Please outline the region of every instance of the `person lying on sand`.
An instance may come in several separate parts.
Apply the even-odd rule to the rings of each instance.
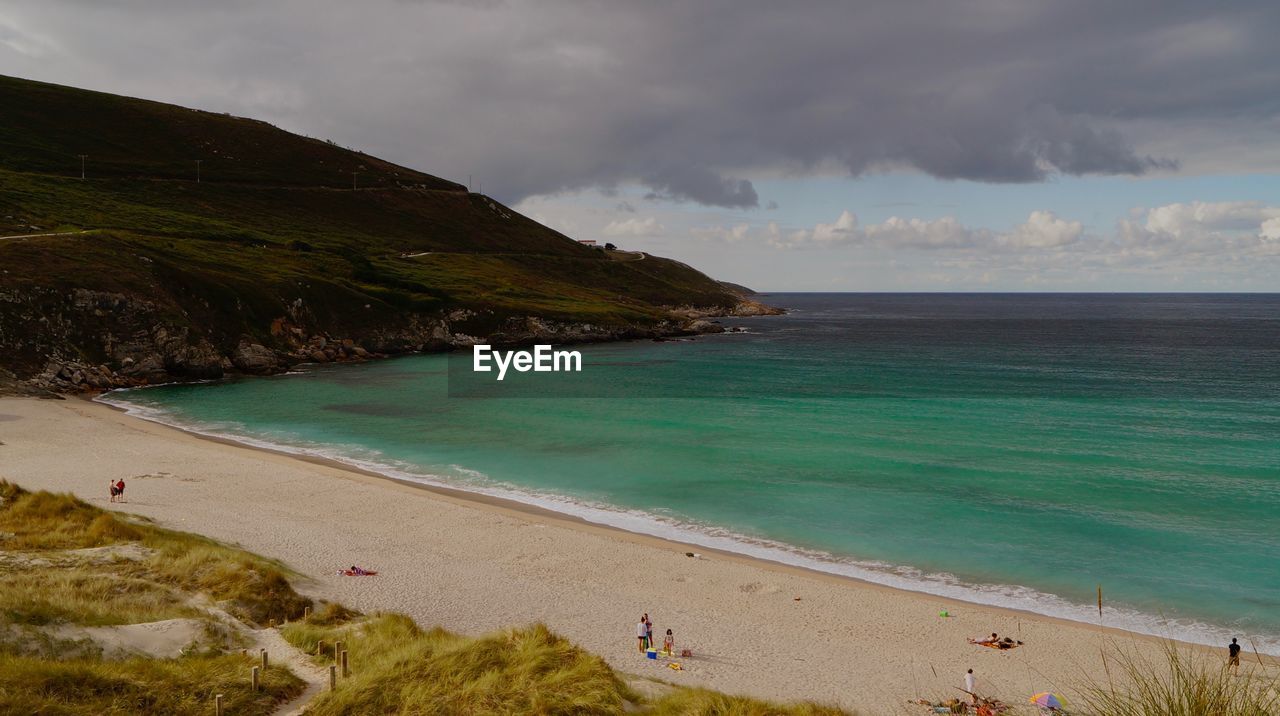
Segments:
[[[1023,642],[1007,637],[1001,638],[994,633],[989,637],[976,640],[971,638],[967,640],[970,644],[983,646],[996,649],[1003,650],[1011,649],[1023,645]]]
[[[338,571],[339,576],[372,576],[377,574],[377,571],[370,570],[353,565],[348,569]]]

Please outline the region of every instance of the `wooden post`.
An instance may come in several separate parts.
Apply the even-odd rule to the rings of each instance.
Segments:
[[[345,649],[341,651],[340,659],[343,679],[350,676],[348,656],[348,651]]]
[[[224,716],[223,707],[223,695],[218,693],[215,697],[215,716]]]
[[[311,612],[311,607],[309,606],[304,607],[303,618],[305,620],[309,619]]]
[[[276,621],[274,618],[269,620],[269,628],[274,629],[276,626]]]
[[[336,689],[337,679],[337,669],[336,665],[330,665],[329,670],[329,678],[330,690]]]
[[[335,664],[339,663],[341,653],[343,645],[343,642],[337,641],[334,646],[334,662]]]
[[[260,672],[259,667],[256,666],[251,669],[251,683],[252,691],[256,692],[260,690]]]
[[[261,669],[265,672],[268,666],[268,653],[266,649],[260,649]]]
[[[323,640],[318,640],[315,654],[318,656],[323,652],[323,644],[324,644]]]

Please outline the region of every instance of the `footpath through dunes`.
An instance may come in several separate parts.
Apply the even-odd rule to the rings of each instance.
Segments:
[[[9,77],[0,79],[0,237],[0,263],[11,268],[0,276],[0,348],[6,368],[31,387],[61,392],[218,377],[232,373],[278,373],[301,361],[363,360],[385,354],[443,349],[475,342],[579,342],[716,330],[703,316],[767,310],[694,269],[669,260],[590,248],[457,183],[253,120]]]
[[[4,470],[34,487],[71,491],[98,504],[108,506],[103,477],[126,479],[130,502],[110,508],[143,515],[175,528],[195,531],[279,558],[306,576],[307,592],[371,614],[385,611],[405,613],[424,629],[435,624],[472,639],[537,622],[601,658],[617,673],[660,679],[684,687],[701,687],[773,700],[816,700],[871,714],[928,714],[908,699],[940,701],[957,695],[967,669],[974,668],[984,695],[1019,704],[1038,691],[1061,692],[1081,713],[1090,683],[1106,684],[1127,653],[1153,664],[1165,663],[1162,641],[1115,630],[896,590],[612,530],[465,494],[423,490],[330,464],[204,439],[86,402],[0,399],[0,413],[17,418],[0,423]],[[694,651],[679,672],[637,653],[634,620],[647,611],[659,634],[672,627],[678,647]],[[1177,645],[1203,673],[1221,674],[1224,656],[1221,650]],[[1025,642],[1009,652],[970,645],[966,639],[995,631]],[[1254,674],[1250,689],[1276,673],[1250,656],[1241,671]],[[355,564],[380,572],[372,579],[337,576],[335,570]]]

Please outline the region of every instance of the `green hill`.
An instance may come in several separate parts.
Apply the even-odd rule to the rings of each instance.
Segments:
[[[303,360],[359,360],[371,354],[444,349],[479,339],[503,342],[606,340],[699,330],[698,316],[763,309],[683,263],[657,257],[589,248],[458,184],[250,119],[0,76],[0,237],[0,256],[0,363],[20,379],[58,391],[219,376],[231,371],[273,372]]]

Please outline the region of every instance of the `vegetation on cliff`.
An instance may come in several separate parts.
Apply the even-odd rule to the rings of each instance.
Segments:
[[[77,89],[0,76],[0,236],[25,236],[0,240],[0,345],[4,365],[21,379],[45,373],[46,381],[92,388],[185,377],[217,377],[228,371],[270,372],[297,361],[357,359],[373,353],[445,348],[482,337],[515,343],[534,339],[591,340],[677,332],[687,325],[688,313],[672,313],[679,306],[703,313],[727,312],[744,303],[742,296],[684,264],[649,255],[601,251],[579,243],[463,186],[257,121]]]

